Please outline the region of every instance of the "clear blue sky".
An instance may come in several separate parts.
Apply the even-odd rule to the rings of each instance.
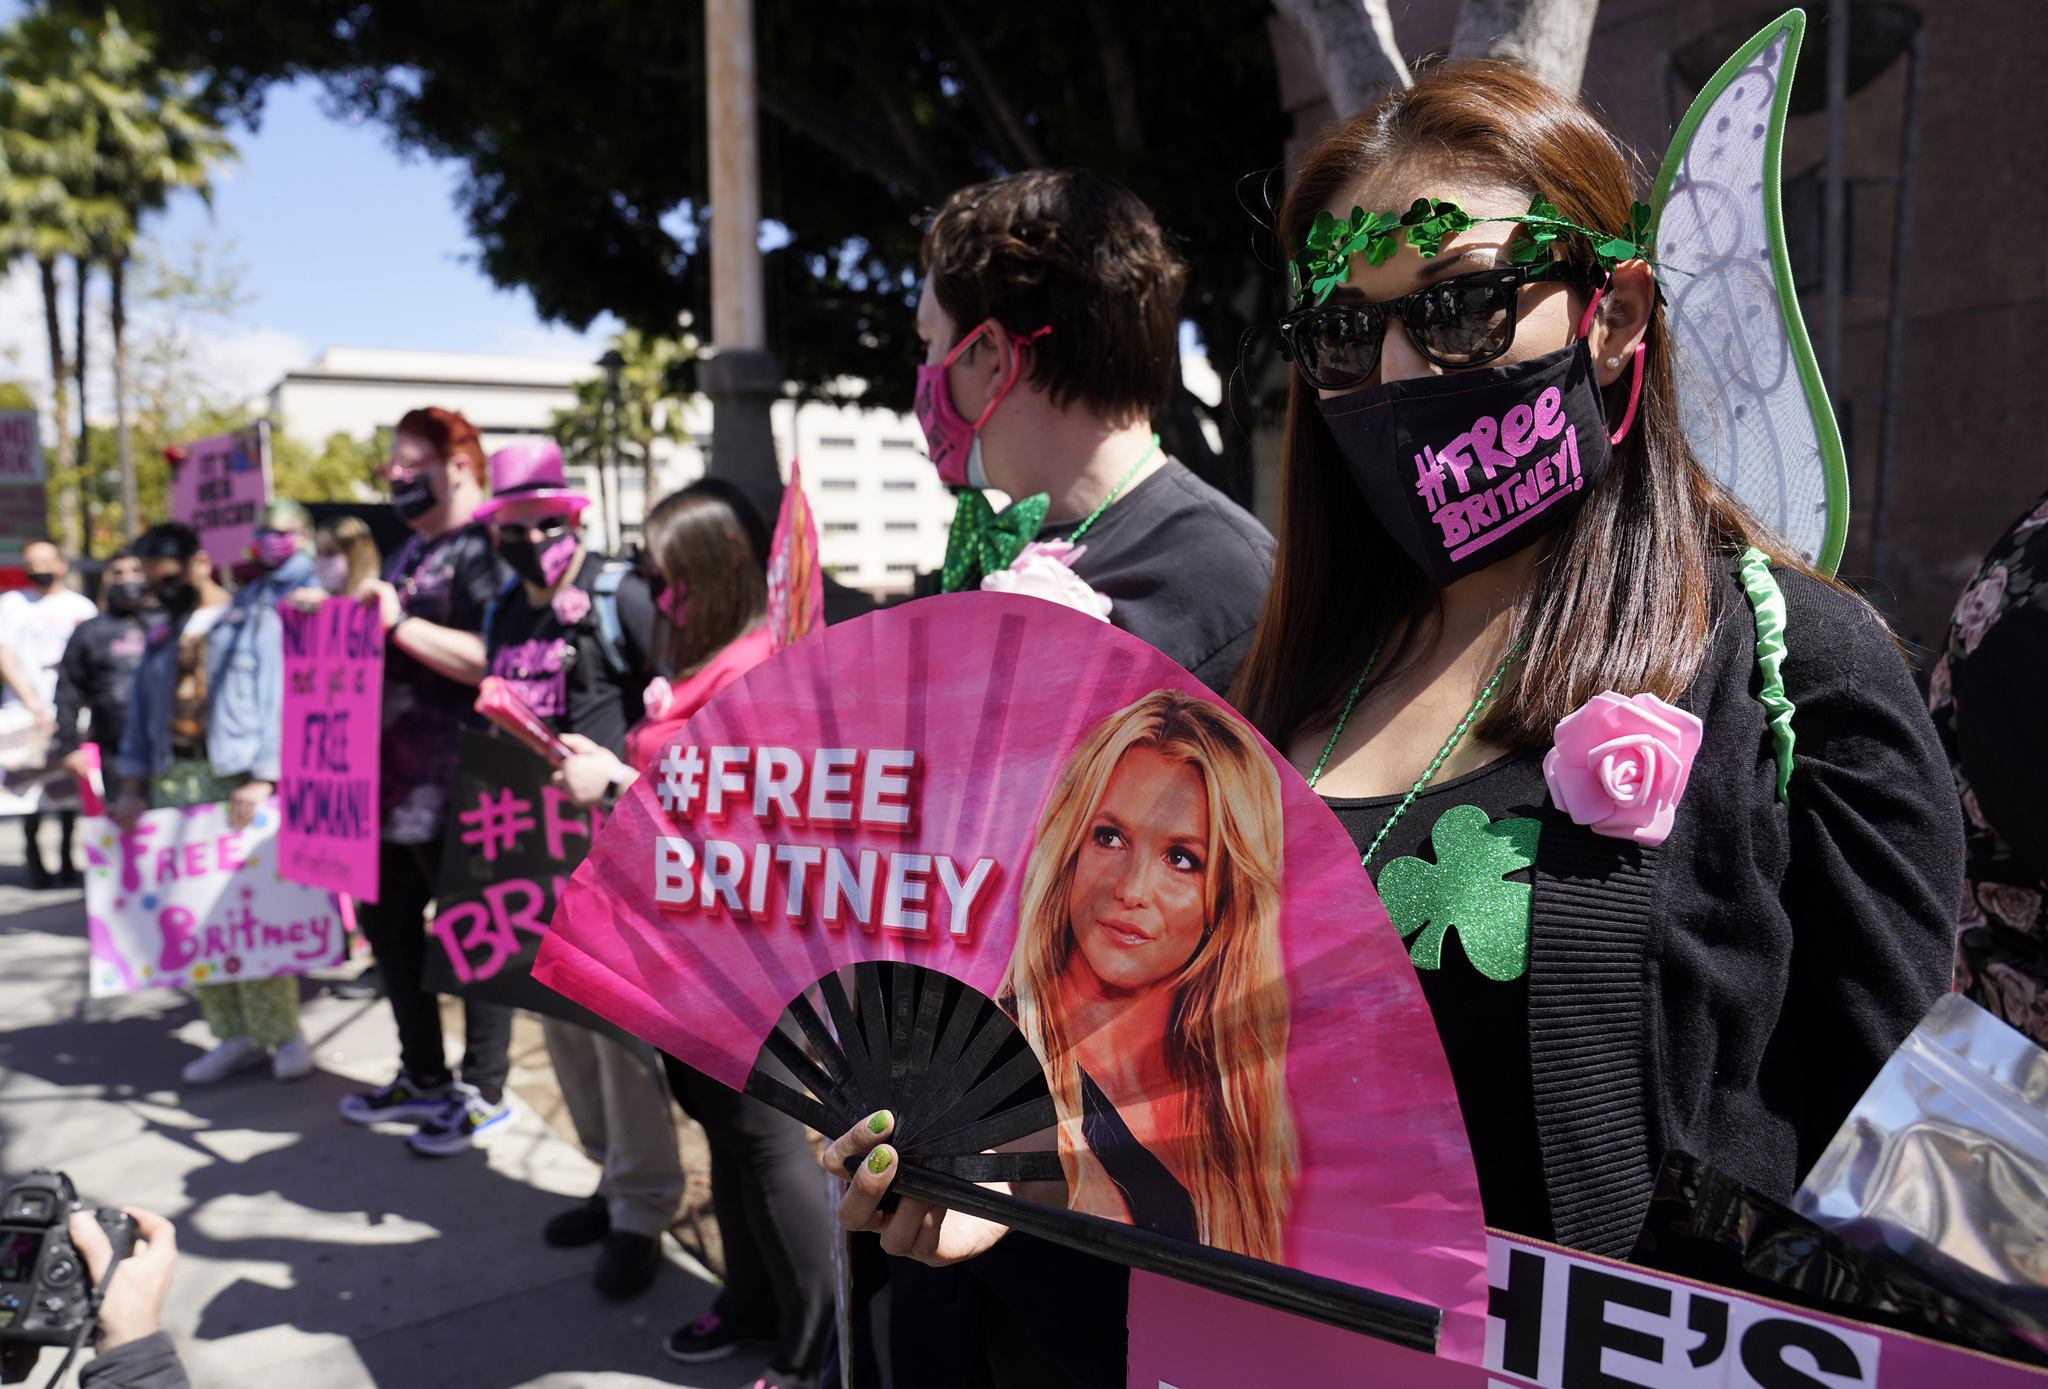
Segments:
[[[222,173],[210,212],[196,197],[182,196],[151,230],[172,253],[195,237],[232,241],[254,301],[242,316],[248,323],[301,340],[312,353],[332,344],[473,351],[601,353],[608,324],[601,321],[584,335],[541,324],[525,291],[498,291],[474,262],[474,248],[456,201],[461,167],[400,156],[381,126],[328,117],[313,83],[273,89],[257,131],[231,130],[243,158]]]

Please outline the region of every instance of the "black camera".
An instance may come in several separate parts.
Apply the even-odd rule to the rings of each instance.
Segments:
[[[73,1185],[64,1174],[38,1169],[11,1186],[0,1199],[0,1339],[46,1344],[73,1344],[93,1314],[92,1287],[84,1259],[74,1247],[68,1231],[68,1216],[80,1209],[94,1214],[108,1237],[116,1263],[131,1251],[138,1230],[134,1219],[118,1209],[88,1207],[77,1200]]]

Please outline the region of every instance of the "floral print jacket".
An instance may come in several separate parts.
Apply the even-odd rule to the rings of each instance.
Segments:
[[[1958,925],[1955,987],[2038,1042],[2048,1045],[2048,919],[2042,910],[2048,890],[2048,678],[2048,496],[2042,497],[1992,548],[1955,609],[1943,653],[1930,673],[1929,703],[1956,779],[1966,822],[1966,875]]]

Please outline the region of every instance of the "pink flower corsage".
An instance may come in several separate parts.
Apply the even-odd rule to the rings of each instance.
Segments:
[[[672,697],[672,686],[666,678],[657,675],[648,684],[643,695],[643,706],[647,716],[651,719],[659,720],[664,717]]]
[[[1668,837],[1703,736],[1702,720],[1646,692],[1629,699],[1611,691],[1596,696],[1556,725],[1553,747],[1544,758],[1543,771],[1553,801],[1574,820],[1600,834],[1655,847]]]
[[[1107,622],[1113,607],[1111,599],[1094,590],[1070,567],[1086,549],[1063,540],[1028,543],[1008,568],[986,575],[980,583],[984,591],[1025,594],[1061,604]]]
[[[558,622],[567,627],[574,627],[589,612],[591,604],[588,594],[579,587],[572,585],[557,593],[553,598],[551,606]]]

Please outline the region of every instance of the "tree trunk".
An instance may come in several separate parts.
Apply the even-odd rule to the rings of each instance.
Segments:
[[[1275,9],[1296,27],[1308,43],[1337,117],[1345,120],[1368,107],[1388,92],[1410,86],[1412,79],[1396,43],[1387,0],[1274,0]]]
[[[87,419],[87,312],[90,261],[80,255],[74,258],[76,278],[76,306],[73,362],[79,427],[75,442],[76,460],[84,523],[84,541],[79,553],[88,560],[93,554],[97,485],[92,473],[89,449],[89,425]]]
[[[642,541],[644,545],[644,525],[646,517],[653,509],[658,499],[658,471],[654,448],[654,437],[650,435],[640,440],[643,476],[643,501],[640,521]]]
[[[114,397],[119,464],[121,475],[122,533],[131,542],[141,530],[138,484],[126,399],[125,316],[124,286],[126,254],[116,254],[110,262],[110,312]]]
[[[1522,64],[1560,92],[1575,98],[1579,92],[1599,0],[1463,0],[1449,53],[1451,59],[1487,57],[1507,59]]]
[[[56,442],[48,484],[56,490],[57,531],[60,544],[68,555],[82,554],[83,531],[76,480],[60,485],[57,474],[70,456],[69,395],[66,358],[61,325],[61,304],[54,257],[38,258],[46,328],[49,342],[53,388],[53,411]]]

